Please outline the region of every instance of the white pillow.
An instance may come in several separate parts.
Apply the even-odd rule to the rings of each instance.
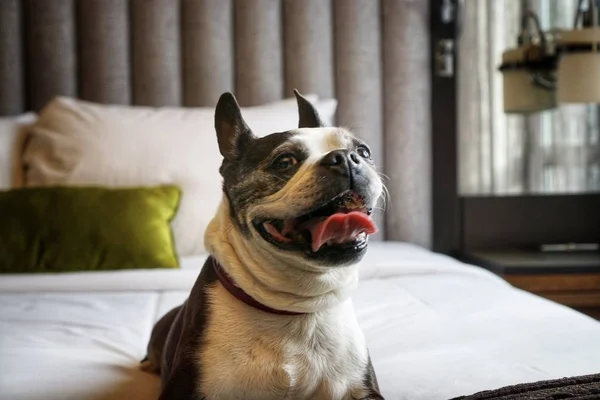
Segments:
[[[203,236],[205,229],[212,218],[222,197],[221,178],[218,171],[222,160],[218,148],[214,126],[214,108],[160,108],[101,105],[58,96],[40,112],[38,122],[33,126],[24,153],[25,171],[25,184],[29,186],[52,185],[99,185],[108,187],[177,184],[182,190],[182,198],[178,212],[172,224],[178,255],[183,256],[204,254]],[[243,116],[252,130],[259,136],[274,132],[294,129],[298,122],[296,99],[286,99],[275,103],[242,109]],[[319,109],[324,121],[333,121],[337,100],[313,103]],[[317,96],[310,96],[310,100],[315,101]]]
[[[0,190],[5,190],[14,187],[21,186],[22,182],[21,153],[22,147],[26,132],[26,128],[35,122],[37,117],[35,113],[28,113],[10,117],[0,117]]]

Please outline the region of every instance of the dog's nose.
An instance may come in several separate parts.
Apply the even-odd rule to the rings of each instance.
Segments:
[[[334,150],[324,156],[320,161],[320,165],[328,169],[344,175],[349,175],[351,171],[355,170],[361,165],[361,158],[356,152],[347,150]]]

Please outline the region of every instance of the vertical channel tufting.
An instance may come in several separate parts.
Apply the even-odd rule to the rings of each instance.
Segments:
[[[130,104],[130,85],[128,11],[128,2],[121,0],[85,0],[78,2],[79,62],[80,78],[79,76],[80,97],[85,100],[103,103]]]
[[[5,115],[13,115],[21,113],[25,110],[25,99],[23,75],[23,61],[21,33],[21,4],[20,0],[2,0],[0,3],[0,116]]]
[[[29,108],[37,112],[55,96],[62,95],[75,97],[77,93],[77,74],[75,12],[75,0],[24,0],[26,43],[26,56]]]
[[[236,96],[242,106],[251,106],[279,100],[283,97],[283,59],[281,15],[281,0],[235,0],[235,50]]]
[[[385,166],[386,173],[394,183],[389,188],[392,201],[388,208],[387,217],[387,239],[406,241],[430,248],[432,241],[432,199],[430,107],[429,30],[428,1],[390,0],[383,0],[383,52],[384,66]]]
[[[132,92],[132,102],[137,105],[162,106],[181,106],[181,81],[180,34],[180,8],[179,0],[132,0],[130,12],[131,20]]]
[[[380,2],[373,0],[334,0],[335,41],[336,97],[339,101],[337,116],[338,125],[349,127],[370,145],[373,157],[380,171],[384,172],[384,150],[382,113],[382,97]],[[376,216],[380,231],[377,238],[381,240],[384,230],[384,220],[381,212]]]
[[[291,96],[295,87],[303,93],[315,93],[324,98],[330,98],[334,96],[333,32],[332,5],[330,1],[316,0],[284,0],[284,18],[283,25],[284,29],[285,51],[285,97]]]
[[[234,91],[233,31],[233,5],[232,0],[182,0],[182,40],[183,84],[183,104],[190,107],[215,106],[219,97],[224,91]]]

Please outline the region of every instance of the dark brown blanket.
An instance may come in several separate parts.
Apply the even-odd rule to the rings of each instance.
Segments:
[[[472,395],[458,397],[451,400],[549,400],[570,399],[585,400],[600,399],[600,374],[590,375],[521,384],[498,389],[480,392]]]

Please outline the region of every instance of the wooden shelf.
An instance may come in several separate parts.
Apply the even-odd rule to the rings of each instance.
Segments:
[[[577,273],[567,274],[563,273],[559,274],[550,273],[526,274],[519,274],[509,273],[503,275],[505,279],[515,286],[525,288],[530,291],[539,292],[558,292],[581,291],[589,291],[600,290],[600,272],[598,273]]]
[[[499,275],[512,285],[519,288],[556,302],[573,308],[600,320],[600,253],[591,252],[581,253],[548,253],[517,251],[479,251],[459,256],[462,260],[485,268]]]

